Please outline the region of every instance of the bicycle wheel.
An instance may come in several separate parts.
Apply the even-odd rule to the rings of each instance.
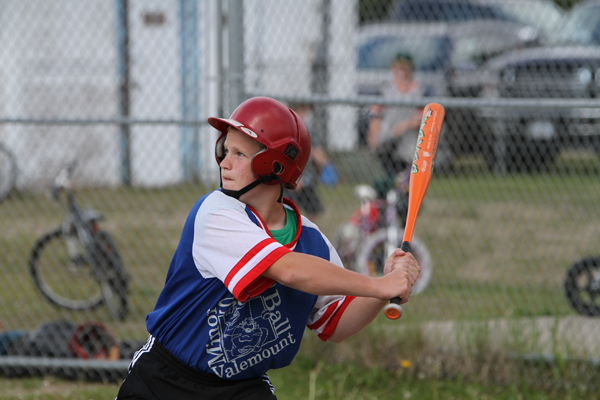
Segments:
[[[103,301],[106,305],[111,315],[115,318],[122,320],[128,315],[128,278],[123,266],[121,258],[114,241],[108,232],[101,230],[94,234],[94,239],[96,247],[96,256],[98,260],[102,278],[102,285]]]
[[[356,260],[358,272],[371,276],[382,276],[385,263],[389,255],[386,251],[387,234],[386,229],[380,229],[368,236],[359,250]],[[411,252],[421,267],[421,271],[419,276],[412,289],[412,294],[417,294],[422,292],[428,284],[432,273],[430,253],[424,244],[417,238],[413,238],[411,245]],[[400,247],[404,231],[400,230],[398,234],[398,243],[396,247]]]
[[[600,316],[600,257],[589,257],[581,260],[571,266],[567,272],[565,278],[565,294],[570,306],[580,314],[586,316]]]
[[[5,147],[4,145],[0,144],[0,201],[6,198],[13,188],[16,181],[17,175],[17,169],[16,160],[12,152]]]
[[[47,300],[60,307],[77,310],[93,308],[102,303],[103,299],[102,286],[85,252],[84,247],[75,232],[64,234],[60,228],[39,238],[32,249],[29,260],[29,269],[35,286],[42,296]]]

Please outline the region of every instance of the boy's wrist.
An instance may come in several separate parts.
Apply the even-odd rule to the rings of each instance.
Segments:
[[[371,297],[381,300],[389,300],[388,296],[386,294],[384,290],[384,277],[371,277],[372,282],[373,286],[373,294]]]

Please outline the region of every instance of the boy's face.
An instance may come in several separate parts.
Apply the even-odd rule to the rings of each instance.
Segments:
[[[393,72],[396,79],[397,80],[401,82],[407,82],[411,80],[412,74],[411,68],[407,64],[400,62],[394,62],[391,68]]]
[[[251,163],[252,157],[262,148],[259,143],[240,131],[230,127],[227,134],[224,144],[225,157],[220,163],[223,185],[223,189],[234,190],[240,190],[256,180],[251,169]]]

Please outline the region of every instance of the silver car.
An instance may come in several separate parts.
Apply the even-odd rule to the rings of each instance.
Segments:
[[[485,68],[488,84],[482,96],[494,98],[537,99],[591,99],[600,97],[600,1],[592,1],[575,6],[543,46],[510,52],[489,61]],[[490,124],[495,142],[488,154],[488,162],[497,168],[534,169],[551,166],[563,148],[582,146],[600,151],[600,109],[557,107],[552,109],[518,108],[488,109],[482,110]]]
[[[482,81],[478,77],[479,68],[487,59],[512,49],[521,48],[530,44],[520,32],[526,25],[518,22],[502,20],[469,20],[459,24],[451,23],[382,23],[366,25],[358,29],[356,45],[357,95],[379,95],[382,87],[392,82],[391,61],[397,53],[409,53],[416,64],[415,78],[425,90],[426,96],[443,96],[476,97],[482,89]],[[480,150],[481,126],[477,121],[478,115],[469,109],[453,109],[447,113],[444,134],[447,149],[438,153],[438,161],[439,169],[449,168],[454,155]],[[358,123],[359,143],[365,143],[368,120],[368,111],[364,109],[360,111]],[[472,121],[468,125],[465,121]]]

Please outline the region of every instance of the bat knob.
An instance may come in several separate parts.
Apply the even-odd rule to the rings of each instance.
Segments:
[[[394,299],[389,303],[384,307],[384,314],[388,319],[395,320],[401,318],[403,314],[403,310],[401,306],[397,303],[393,301],[397,299]],[[399,298],[398,301],[399,303]]]

